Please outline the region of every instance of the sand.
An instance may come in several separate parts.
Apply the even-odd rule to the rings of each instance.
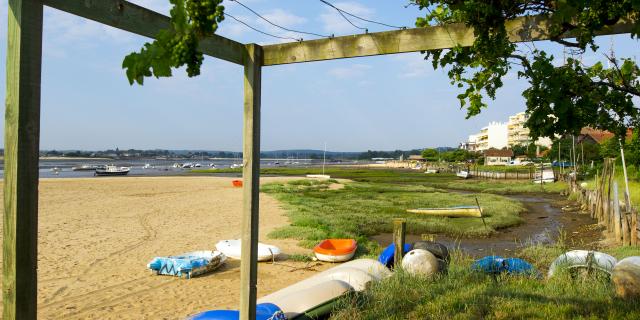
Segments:
[[[230,260],[216,272],[188,280],[167,276],[152,275],[146,268],[146,264],[155,256],[171,255],[194,250],[213,250],[216,242],[223,239],[239,238],[241,231],[241,215],[242,189],[231,187],[231,178],[208,177],[119,177],[114,178],[66,179],[42,179],[40,183],[39,245],[38,264],[38,317],[44,319],[182,319],[191,314],[212,309],[235,309],[238,305],[240,281],[239,261]],[[275,228],[288,223],[283,210],[277,201],[267,195],[261,194],[260,207],[260,241],[279,246],[286,254],[311,252],[295,245],[295,240],[268,240],[266,234]],[[294,270],[287,266],[259,263],[258,296],[263,296],[315,274],[318,271]],[[302,267],[307,264],[281,260],[287,265]],[[263,178],[263,183],[287,178]],[[331,265],[321,265],[316,270],[324,270]]]

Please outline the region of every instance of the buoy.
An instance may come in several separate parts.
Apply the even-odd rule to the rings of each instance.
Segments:
[[[625,299],[634,298],[640,298],[640,256],[631,256],[633,257],[628,257],[619,261],[615,266],[612,273],[612,277],[617,295]]]
[[[439,271],[439,263],[437,258],[430,252],[426,250],[420,249],[415,249],[410,251],[403,257],[402,264],[403,269],[409,273],[414,275],[418,275],[431,276]]]

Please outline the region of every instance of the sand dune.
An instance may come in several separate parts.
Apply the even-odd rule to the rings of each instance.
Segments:
[[[239,298],[239,261],[230,261],[217,272],[188,280],[165,276],[154,276],[145,268],[148,261],[155,256],[176,254],[188,251],[212,249],[218,240],[240,237],[242,189],[231,187],[231,178],[205,177],[126,177],[121,178],[63,179],[43,179],[40,183],[40,194],[38,284],[38,316],[42,319],[181,319],[190,314],[214,308],[235,308]],[[295,246],[295,241],[266,239],[266,234],[276,227],[287,224],[287,219],[276,201],[269,196],[261,195],[260,239],[281,247],[285,253],[306,253],[310,251]],[[285,266],[260,263],[258,285],[259,297],[313,275],[314,271],[300,270],[290,272],[291,268]],[[302,266],[306,264],[286,261],[287,265]],[[263,178],[263,183],[284,178]]]

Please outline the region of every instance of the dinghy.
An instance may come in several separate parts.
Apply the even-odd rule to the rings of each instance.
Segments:
[[[357,244],[356,240],[352,239],[326,239],[315,246],[313,250],[318,260],[328,262],[344,262],[349,260],[353,257],[355,253],[357,248]]]
[[[216,249],[224,254],[228,257],[234,259],[241,259],[241,242],[240,238],[235,240],[222,240],[216,244]],[[279,248],[275,246],[259,243],[258,246],[258,261],[269,261],[275,259],[281,252]]]
[[[239,320],[239,311],[235,310],[212,310],[196,314],[186,319],[189,320]],[[282,311],[279,307],[273,304],[267,303],[264,303],[256,305],[256,320],[287,320]]]
[[[456,176],[463,179],[468,179],[471,175],[469,171],[464,171],[464,170],[456,173]]]
[[[524,260],[517,258],[505,258],[498,256],[487,256],[475,261],[471,266],[472,270],[489,274],[494,274],[505,273],[517,275],[522,275],[539,276],[539,274],[535,268],[529,263]]]
[[[410,209],[405,211],[410,213],[414,213],[430,215],[438,216],[455,217],[482,217],[481,207],[475,206],[454,206],[456,207],[434,208],[426,208]]]
[[[330,175],[318,174],[307,174],[306,176],[307,178],[322,179],[330,179]]]
[[[396,244],[391,244],[385,248],[381,253],[378,258],[378,261],[385,266],[391,269],[394,265],[395,245]],[[412,250],[412,245],[407,243],[405,243],[403,249],[403,255],[407,253],[411,250]]]
[[[615,287],[617,295],[626,299],[633,298],[637,299],[640,298],[640,256],[631,256],[633,257],[628,257],[621,260],[616,264],[613,270],[612,277]]]
[[[377,261],[369,259],[359,259],[342,264],[285,288],[258,299],[257,303],[271,303],[280,307],[288,319],[316,319],[329,314],[338,298],[351,291],[359,292],[365,290],[371,282],[376,282],[391,276],[391,272],[383,265]]]
[[[592,270],[599,271],[609,275],[612,273],[613,269],[617,262],[615,258],[607,254],[601,252],[584,250],[573,250],[560,255],[551,265],[548,272],[548,278],[552,277],[561,269],[565,268],[574,271],[586,270],[588,273]]]
[[[158,275],[169,275],[181,277],[185,276],[187,279],[202,274],[213,271],[222,265],[225,261],[226,257],[223,253],[216,251],[194,251],[175,256],[161,257],[156,257],[146,266]]]
[[[243,187],[243,181],[241,180],[233,180],[232,183],[233,186],[236,187]]]

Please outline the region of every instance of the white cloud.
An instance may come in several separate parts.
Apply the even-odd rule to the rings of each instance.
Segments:
[[[328,74],[337,78],[345,79],[348,78],[360,77],[366,74],[369,69],[373,68],[369,65],[361,64],[353,64],[348,66],[342,67],[336,67],[328,70]]]
[[[353,26],[341,16],[339,12],[333,8],[327,6],[327,7],[321,15],[319,19],[323,24],[323,29],[330,34],[342,34],[346,33],[351,34],[359,30]],[[333,5],[347,12],[348,12],[366,19],[372,19],[374,14],[373,10],[356,2],[338,2]],[[362,21],[352,17],[348,17],[356,26],[363,27]]]
[[[423,77],[428,75],[430,70],[433,70],[432,65],[430,61],[424,59],[424,55],[420,53],[412,53],[408,54],[403,54],[393,57],[403,65],[401,72],[398,76],[400,78],[410,78]]]

